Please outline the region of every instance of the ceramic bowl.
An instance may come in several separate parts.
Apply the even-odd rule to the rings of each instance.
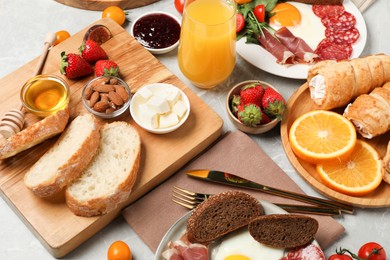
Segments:
[[[274,119],[270,122],[266,124],[257,126],[255,127],[248,126],[239,121],[235,115],[233,113],[231,109],[231,101],[233,97],[233,95],[239,95],[240,93],[240,89],[244,86],[248,84],[254,83],[258,83],[265,87],[269,87],[274,89],[277,91],[273,86],[265,82],[256,80],[247,80],[249,81],[244,81],[237,84],[230,90],[226,98],[226,108],[228,115],[229,118],[234,125],[241,131],[250,134],[261,134],[269,131],[275,127],[278,123],[278,119]]]
[[[130,31],[131,35],[142,45],[149,51],[154,54],[162,54],[167,53],[175,49],[179,44],[180,32],[181,24],[181,20],[175,16],[167,12],[159,11],[151,11],[153,12],[148,12],[140,16],[134,20],[131,26]],[[152,17],[154,21],[164,20],[162,21],[168,21],[177,29],[172,29],[169,31],[175,34],[174,40],[169,40],[172,41],[168,46],[159,48],[149,47],[148,42],[143,39],[142,34],[135,32],[135,28],[141,26],[147,27],[150,26],[150,22],[144,22],[148,19],[152,19]],[[166,41],[163,38],[160,37],[152,40],[156,42],[160,41]],[[164,22],[159,22],[158,25],[161,25],[164,30],[168,27],[162,23]],[[168,33],[164,32],[164,37]]]
[[[20,92],[20,98],[25,109],[30,112],[38,116],[43,117],[53,114],[58,111],[65,108],[68,104],[70,99],[70,92],[69,87],[66,81],[60,77],[55,75],[38,75],[29,79],[23,86]]]
[[[149,132],[156,134],[164,134],[169,133],[174,131],[183,125],[188,118],[190,111],[190,103],[188,98],[184,92],[175,86],[170,84],[162,83],[152,83],[154,84],[149,84],[142,87],[135,93],[131,101],[130,108],[130,112],[134,120],[140,127]],[[167,127],[153,127],[149,120],[151,117],[146,114],[150,113],[149,106],[147,111],[142,110],[151,98],[150,93],[153,93],[153,96],[162,96],[166,94],[169,89],[175,90],[179,93],[178,97],[183,103],[186,109],[185,113],[181,116],[178,116],[179,120],[177,124]],[[166,115],[173,112],[172,104],[171,106],[171,111],[164,114]],[[161,122],[161,118],[159,114],[158,122],[162,123]],[[150,94],[148,97],[146,93]]]
[[[87,111],[91,113],[97,117],[105,119],[109,119],[117,117],[121,115],[126,111],[127,111],[130,104],[131,96],[131,92],[130,88],[126,82],[121,79],[117,77],[109,76],[101,76],[95,78],[91,80],[83,87],[81,95],[82,95],[82,102]],[[116,106],[111,103],[110,107],[115,107],[115,109],[106,110],[107,112],[96,111],[90,104],[90,98],[87,98],[88,89],[93,88],[91,87],[97,84],[97,83],[102,84],[103,81],[113,80],[117,81],[116,85],[122,85],[126,91],[128,99],[122,104],[124,105]]]

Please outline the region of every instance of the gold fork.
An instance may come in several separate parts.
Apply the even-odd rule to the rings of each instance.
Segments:
[[[186,208],[191,210],[195,208],[199,204],[205,200],[207,200],[213,194],[207,194],[190,191],[176,186],[175,185],[173,191],[172,197],[173,195],[172,201]],[[312,206],[300,205],[285,204],[273,203],[275,205],[281,208],[290,213],[302,213],[319,215],[336,216],[341,216],[341,210],[336,208],[332,208]]]

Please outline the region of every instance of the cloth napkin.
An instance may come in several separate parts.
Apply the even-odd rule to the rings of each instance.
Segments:
[[[123,210],[122,214],[126,220],[135,231],[148,246],[155,252],[161,240],[170,227],[189,210],[183,207],[178,205],[171,201],[171,197],[173,186],[178,186],[190,190],[205,193],[216,193],[228,190],[239,190],[238,188],[212,183],[206,182],[189,177],[184,173],[185,170],[194,169],[211,169],[224,171],[232,173],[256,182],[286,190],[302,193],[302,191],[288,175],[269,157],[264,152],[249,136],[239,131],[229,133],[218,142],[202,154],[189,163],[181,170],[176,173],[163,183]],[[319,221],[319,229],[315,238],[323,249],[331,245],[344,231],[344,227],[331,217],[325,216],[318,216],[310,215]],[[248,193],[261,200],[265,200],[269,202],[280,203],[299,204],[299,202],[255,191],[239,189]]]

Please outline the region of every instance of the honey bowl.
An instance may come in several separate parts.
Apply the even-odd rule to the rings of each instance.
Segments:
[[[23,86],[20,92],[20,98],[25,109],[30,112],[36,115],[41,117],[45,117],[65,108],[68,105],[70,97],[70,92],[69,87],[66,81],[59,77],[55,75],[37,75],[28,80]]]

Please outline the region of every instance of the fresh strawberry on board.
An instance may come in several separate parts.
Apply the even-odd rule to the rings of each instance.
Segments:
[[[275,117],[279,120],[281,120],[284,112],[287,108],[286,102],[282,96],[276,91],[272,88],[268,87],[267,89],[266,87],[261,103],[261,107],[263,108],[263,112],[265,113],[272,118]]]
[[[261,107],[261,101],[264,94],[264,89],[261,84],[256,83],[252,83],[254,84],[249,84],[242,87],[240,93],[241,98],[243,103],[246,104],[254,104],[260,107]]]
[[[237,119],[238,117],[239,121],[248,126],[254,127],[260,124],[261,123],[263,114],[260,107],[254,104],[245,104],[247,105],[240,106],[237,115]]]
[[[61,52],[61,57],[60,72],[70,79],[74,79],[79,77],[86,76],[93,73],[94,71],[92,66],[83,58],[80,55],[72,53],[66,54],[65,52]]]
[[[119,67],[114,61],[110,60],[100,60],[96,62],[95,67],[95,75],[96,77],[101,76],[112,76],[119,77]]]
[[[93,64],[97,61],[99,60],[103,60],[108,59],[108,56],[102,47],[96,42],[92,40],[86,40],[79,48],[81,55],[88,63]]]

